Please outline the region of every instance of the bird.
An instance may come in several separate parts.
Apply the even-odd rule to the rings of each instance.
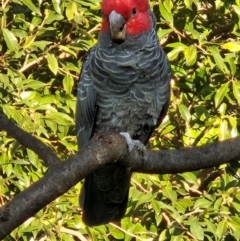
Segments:
[[[171,68],[167,56],[159,43],[156,30],[156,18],[150,8],[148,0],[102,0],[101,6],[102,18],[102,24],[97,43],[89,49],[84,58],[77,88],[76,105],[76,127],[78,146],[80,150],[95,134],[110,131],[122,133],[128,133],[132,140],[140,141],[142,144],[146,145],[153,132],[161,123],[168,111],[170,100],[170,92]],[[86,177],[81,191],[79,200],[82,211],[82,220],[88,226],[104,225],[110,222],[119,223],[126,213],[131,176],[132,172],[117,162],[112,164],[106,164]]]

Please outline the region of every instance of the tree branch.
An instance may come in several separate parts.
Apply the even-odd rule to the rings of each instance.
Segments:
[[[0,130],[3,130],[7,132],[7,134],[11,136],[16,139],[19,143],[35,152],[39,157],[39,158],[43,160],[45,165],[49,167],[50,166],[55,164],[60,161],[56,154],[55,154],[51,148],[46,145],[41,141],[35,137],[28,133],[23,130],[17,126],[8,119],[3,112],[0,112]]]
[[[127,152],[127,148],[125,140],[121,135],[114,133],[109,133],[102,135],[96,135],[80,152],[75,155],[70,156],[68,160],[64,162],[60,162],[51,166],[45,176],[18,195],[4,206],[0,208],[0,240],[5,237],[13,230],[44,207],[48,204],[67,191],[85,177],[104,164],[118,160],[122,160]]]
[[[125,159],[126,165],[131,167],[132,172],[139,172],[151,174],[169,174],[186,172],[195,171],[200,169],[204,169],[221,165],[221,164],[233,162],[240,160],[240,137],[230,139],[209,144],[203,146],[193,147],[187,147],[174,150],[166,150],[156,151],[146,150],[141,152],[135,148],[129,154]]]
[[[178,173],[212,167],[225,163],[236,161],[240,160],[240,137],[214,143],[199,147],[185,148],[176,150],[152,151],[135,145],[133,149],[129,154],[125,139],[117,133],[111,133],[107,132],[96,135],[84,146],[80,152],[75,155],[70,156],[68,160],[60,162],[57,158],[55,164],[51,164],[49,170],[45,176],[18,195],[8,203],[0,208],[0,239],[6,237],[9,233],[52,201],[63,194],[78,182],[98,168],[105,164],[120,161],[130,171],[158,174],[173,173]],[[45,147],[42,149],[32,147],[27,140],[31,135],[12,124],[7,118],[4,119],[1,114],[0,123],[0,127],[6,131],[20,142],[35,151],[41,157],[48,161],[52,159],[52,150],[42,152]],[[40,145],[38,139],[35,145]],[[14,132],[8,129],[14,128]],[[24,139],[23,134],[26,134]]]

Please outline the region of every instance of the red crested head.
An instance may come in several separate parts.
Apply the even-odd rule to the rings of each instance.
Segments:
[[[102,33],[110,29],[113,36],[111,37],[116,38],[122,39],[127,34],[134,35],[138,35],[146,31],[149,31],[151,27],[151,21],[149,11],[149,5],[148,0],[102,0]]]

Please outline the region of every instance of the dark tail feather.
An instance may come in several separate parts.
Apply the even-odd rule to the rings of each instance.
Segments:
[[[126,169],[119,171],[119,167],[115,167],[113,172],[109,175],[106,176],[106,168],[97,171],[87,177],[84,184],[80,197],[80,205],[83,210],[83,222],[88,226],[96,226],[106,224],[110,222],[120,222],[124,215],[126,211],[127,206],[129,189],[130,183],[131,173],[127,173]],[[120,174],[121,172],[121,176],[117,175],[115,174]],[[104,176],[103,174],[101,171],[104,171]],[[116,172],[116,168],[118,169]]]

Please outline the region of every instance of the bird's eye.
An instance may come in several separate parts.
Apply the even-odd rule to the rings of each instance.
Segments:
[[[132,10],[132,15],[136,15],[137,11],[136,7],[135,9],[134,7]]]

